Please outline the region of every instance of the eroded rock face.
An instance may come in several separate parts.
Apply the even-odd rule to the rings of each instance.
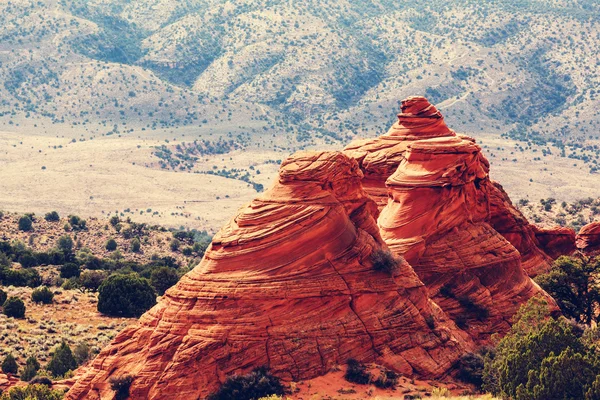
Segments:
[[[536,238],[542,250],[553,259],[556,259],[561,256],[566,255],[570,255],[577,250],[576,243],[576,235],[574,230],[569,228],[563,227],[543,228],[533,225]]]
[[[511,318],[521,305],[534,295],[547,296],[550,303],[554,301],[528,277],[521,265],[521,255],[510,242],[490,225],[491,194],[495,189],[488,176],[489,165],[472,138],[451,136],[412,142],[397,170],[386,182],[390,196],[378,220],[382,237],[394,253],[405,257],[425,284],[435,302],[479,343],[485,343],[491,334],[507,332]]]
[[[582,227],[577,236],[576,240],[577,248],[582,251],[588,254],[595,255],[600,255],[600,222],[593,222],[583,227]]]
[[[344,153],[357,160],[365,176],[363,184],[366,190],[376,201],[380,209],[386,206],[388,201],[388,193],[385,182],[397,169],[401,162],[405,160],[407,151],[413,143],[434,138],[450,138],[457,137],[456,133],[447,127],[440,112],[423,97],[416,96],[402,101],[401,112],[398,116],[398,120],[385,135],[377,138],[353,141],[344,149]],[[550,269],[552,259],[539,248],[533,228],[525,218],[514,206],[500,185],[495,183],[488,190],[490,212],[487,217],[492,227],[501,234],[520,252],[524,269],[532,276]]]
[[[131,393],[133,399],[200,399],[215,389],[231,374],[247,372],[255,367],[265,365],[276,375],[289,380],[309,379],[326,373],[334,366],[352,358],[364,361],[376,361],[404,374],[436,377],[446,373],[461,354],[474,346],[472,342],[428,296],[428,292],[409,264],[403,260],[394,274],[375,271],[372,262],[373,252],[387,249],[376,226],[377,206],[361,188],[362,174],[356,162],[339,152],[306,153],[295,154],[281,165],[279,183],[243,209],[215,237],[202,262],[165,295],[155,307],[142,316],[137,326],[126,328],[97,358],[68,394],[67,399],[113,398],[109,385],[110,377],[134,375]]]

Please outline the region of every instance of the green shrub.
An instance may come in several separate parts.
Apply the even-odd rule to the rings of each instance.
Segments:
[[[120,219],[116,214],[109,219],[110,224],[114,227],[118,225],[120,223]]]
[[[81,272],[80,273],[80,269],[78,265],[74,263],[66,263],[60,267],[60,277],[65,279],[69,279],[75,277],[79,277]]]
[[[169,267],[160,267],[153,270],[151,274],[150,280],[151,284],[159,295],[163,295],[165,291],[177,283],[179,279],[179,277],[176,271]]]
[[[6,316],[16,318],[24,318],[25,313],[26,309],[24,302],[20,299],[16,297],[11,297],[6,300],[3,306],[3,312]]]
[[[597,356],[595,346],[587,344],[569,322],[563,318],[556,320],[550,317],[548,306],[544,299],[534,298],[521,308],[515,317],[510,331],[498,344],[493,355],[484,357],[483,389],[499,397],[506,398],[539,400],[546,399],[583,399],[588,391],[594,390],[595,377],[600,373],[600,361]]]
[[[28,357],[26,361],[26,365],[21,374],[20,377],[21,380],[27,382],[31,380],[35,377],[37,373],[40,368],[40,365],[36,358],[32,355],[33,356]]]
[[[0,308],[4,304],[8,297],[6,292],[4,290],[0,289]]]
[[[181,244],[181,243],[178,239],[174,238],[173,238],[170,243],[170,247],[171,251],[175,251],[174,252],[178,250]]]
[[[131,251],[136,253],[140,251],[141,245],[140,240],[137,238],[135,238],[131,240]]]
[[[85,363],[90,357],[90,348],[87,343],[83,342],[79,342],[73,351],[73,354],[78,365],[81,365]]]
[[[13,387],[7,392],[2,394],[1,400],[60,400],[64,397],[64,392],[57,390],[53,390],[46,385],[40,384],[31,384],[25,387]]]
[[[57,243],[57,248],[65,253],[71,253],[74,243],[70,235],[64,235],[59,238],[59,239]]]
[[[38,288],[37,288],[32,291],[31,297],[32,301],[36,303],[51,304],[53,300],[54,294],[54,293],[45,286],[42,287]]]
[[[106,273],[102,271],[85,271],[81,273],[79,280],[81,285],[86,289],[94,292],[98,290],[101,285],[107,277]]]
[[[129,398],[129,394],[130,387],[133,381],[133,377],[129,375],[119,377],[111,378],[110,383],[111,388],[115,393],[114,400],[124,400]]]
[[[74,230],[85,230],[86,228],[86,221],[75,215],[70,215],[69,217],[69,221],[70,227]]]
[[[278,378],[270,374],[265,367],[260,367],[245,375],[228,377],[225,382],[219,390],[208,397],[207,400],[253,400],[272,395],[283,395],[285,392],[283,386]]]
[[[484,358],[480,354],[474,353],[466,353],[458,360],[457,365],[458,372],[457,375],[458,379],[464,382],[475,385],[477,388],[481,388],[483,381]]]
[[[59,214],[55,211],[53,211],[45,214],[45,220],[51,222],[55,222],[60,220]]]
[[[18,221],[18,226],[19,230],[24,231],[31,231],[32,229],[32,219],[27,215],[23,215],[25,216],[20,217]]]
[[[0,281],[3,285],[7,286],[26,287],[24,286],[32,287],[36,287],[40,285],[42,281],[40,276],[38,272],[34,269],[23,269],[17,270],[6,268],[0,267]]]
[[[47,366],[46,369],[56,378],[64,376],[68,371],[71,371],[77,368],[77,363],[74,357],[70,348],[66,343],[67,342],[62,342],[55,350],[50,361]]]
[[[349,382],[359,384],[369,384],[372,379],[372,375],[366,370],[366,366],[354,359],[349,359],[347,362],[347,369],[345,373],[344,378]]]
[[[67,290],[72,290],[79,289],[81,286],[80,280],[77,278],[70,278],[65,280],[61,286],[62,289]]]
[[[182,254],[186,256],[191,256],[193,253],[193,247],[189,246],[187,246],[182,249]]]
[[[106,242],[105,248],[109,251],[113,251],[117,249],[117,242],[112,238],[111,238]]]
[[[9,353],[2,362],[1,367],[2,372],[6,374],[11,374],[16,375],[18,372],[18,366],[16,361],[13,355]]]
[[[35,266],[38,265],[37,259],[31,251],[27,251],[22,253],[21,253],[18,258],[18,262],[20,263],[23,268],[30,268]]]
[[[378,249],[373,252],[370,257],[373,268],[375,271],[384,272],[388,274],[392,274],[398,267],[399,261],[393,256],[391,252],[382,249]]]
[[[104,314],[112,316],[129,317],[138,317],[146,311],[156,304],[156,293],[146,278],[140,278],[132,274],[128,275],[117,274],[109,277],[99,286],[98,311]]]

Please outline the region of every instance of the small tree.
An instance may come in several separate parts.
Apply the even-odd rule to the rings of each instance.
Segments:
[[[80,269],[78,265],[74,263],[66,263],[60,267],[60,277],[66,279],[67,279],[80,276]]]
[[[60,220],[59,214],[55,211],[53,211],[45,214],[45,220],[51,222],[55,222]]]
[[[26,215],[23,216],[18,219],[18,226],[19,230],[24,231],[31,231],[32,229],[32,220],[30,216]]]
[[[140,241],[138,238],[134,238],[131,242],[131,251],[136,253],[140,251],[141,245]]]
[[[105,248],[109,251],[113,251],[117,249],[117,242],[112,238],[111,238],[106,242]]]
[[[18,372],[18,366],[15,359],[13,355],[9,353],[5,358],[2,363],[1,368],[2,372],[6,374],[11,374],[16,375]]]
[[[98,311],[104,314],[112,316],[131,317],[138,317],[146,311],[156,304],[156,293],[150,284],[147,279],[140,278],[132,274],[128,275],[123,275],[117,274],[109,277],[99,286]]]
[[[173,238],[170,243],[170,249],[175,252],[176,251],[178,250],[181,244],[182,243],[178,240],[179,239]]]
[[[116,215],[115,215],[111,217],[109,221],[112,226],[115,227],[120,223],[120,220],[118,216]]]
[[[34,378],[37,374],[38,370],[40,369],[40,365],[35,356],[32,355],[28,357],[26,361],[26,365],[22,372],[20,376],[21,380],[27,382]]]
[[[70,348],[66,343],[67,342],[62,342],[55,350],[53,354],[51,359],[46,368],[54,377],[61,377],[65,375],[68,371],[71,371],[77,368],[77,363],[74,357]]]
[[[59,238],[57,245],[58,249],[62,251],[66,254],[70,253],[73,249],[74,243],[70,235],[64,235]]]
[[[556,300],[564,315],[568,317],[589,325],[594,321],[599,322],[600,316],[596,311],[600,305],[600,286],[597,282],[600,278],[600,258],[593,259],[582,254],[575,257],[562,256],[557,259],[548,273],[537,276],[534,280]]]
[[[179,279],[179,277],[176,271],[169,267],[160,267],[152,271],[150,279],[151,285],[154,287],[158,294],[162,296],[165,292],[168,289],[177,283]]]
[[[6,316],[16,318],[24,318],[25,313],[26,309],[25,305],[23,301],[17,297],[10,297],[5,301],[3,308],[3,312]]]
[[[80,276],[80,280],[81,286],[88,290],[96,292],[107,277],[106,273],[102,271],[84,271]]]
[[[90,348],[86,342],[79,342],[73,351],[73,354],[76,360],[78,365],[81,365],[85,363],[90,357]]]
[[[32,292],[31,297],[32,301],[36,303],[50,304],[53,301],[54,293],[45,286],[42,286],[44,287],[34,289]]]
[[[7,299],[7,295],[6,292],[1,289],[0,290],[0,306],[1,308]]]

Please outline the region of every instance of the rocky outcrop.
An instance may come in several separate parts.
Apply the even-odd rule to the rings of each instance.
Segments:
[[[552,262],[552,257],[544,252],[538,240],[536,227],[528,222],[528,221],[518,209],[514,207],[508,195],[499,183],[493,181],[493,187],[491,187],[489,192],[490,200],[490,215],[488,220],[493,228],[503,236],[520,252],[522,265],[529,276],[533,277],[550,269]]]
[[[588,254],[595,255],[600,255],[600,222],[593,222],[583,227],[582,227],[577,236],[576,240],[577,248],[582,251]]]
[[[388,191],[385,185],[386,180],[396,171],[401,162],[405,160],[407,151],[413,143],[434,138],[452,138],[457,137],[456,133],[447,127],[440,112],[423,97],[408,97],[402,104],[398,119],[387,133],[377,138],[353,141],[344,149],[344,153],[357,160],[365,176],[363,184],[366,190],[376,201],[380,209],[386,206],[388,201]],[[549,269],[552,259],[539,248],[533,228],[525,218],[513,205],[500,185],[495,183],[488,190],[490,212],[487,217],[491,226],[502,235],[519,251],[524,268],[532,276]]]
[[[113,398],[108,384],[111,377],[130,375],[134,377],[130,392],[133,399],[201,399],[233,373],[244,373],[255,367],[265,365],[276,375],[288,380],[308,379],[321,375],[350,358],[366,361],[375,361],[404,374],[435,377],[446,373],[462,353],[472,347],[472,342],[428,296],[428,292],[409,264],[399,258],[392,273],[374,270],[374,254],[381,256],[387,249],[376,226],[377,207],[361,187],[363,175],[355,161],[338,152],[297,153],[282,164],[278,183],[243,209],[215,237],[202,262],[170,289],[155,307],[142,316],[137,326],[126,328],[93,362],[88,370],[67,395],[68,399]]]
[[[488,177],[489,164],[472,138],[461,136],[451,136],[412,142],[396,172],[388,178],[389,200],[381,212],[378,222],[382,237],[395,254],[404,256],[427,287],[434,300],[445,311],[479,343],[485,343],[491,334],[507,332],[511,318],[522,304],[535,295],[548,296],[527,275],[521,266],[521,255],[510,242],[497,232],[489,222],[494,188]]]
[[[549,256],[554,259],[564,255],[570,255],[577,250],[576,243],[576,235],[574,230],[566,227],[560,227],[544,228],[533,225],[536,238],[541,249]]]

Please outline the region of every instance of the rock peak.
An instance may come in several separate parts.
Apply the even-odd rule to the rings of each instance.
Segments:
[[[425,97],[419,96],[412,96],[405,99],[401,102],[401,112],[398,116],[398,120],[392,127],[385,136],[402,137],[407,140],[424,139],[436,137],[455,136],[455,132],[448,128],[441,113]]]

